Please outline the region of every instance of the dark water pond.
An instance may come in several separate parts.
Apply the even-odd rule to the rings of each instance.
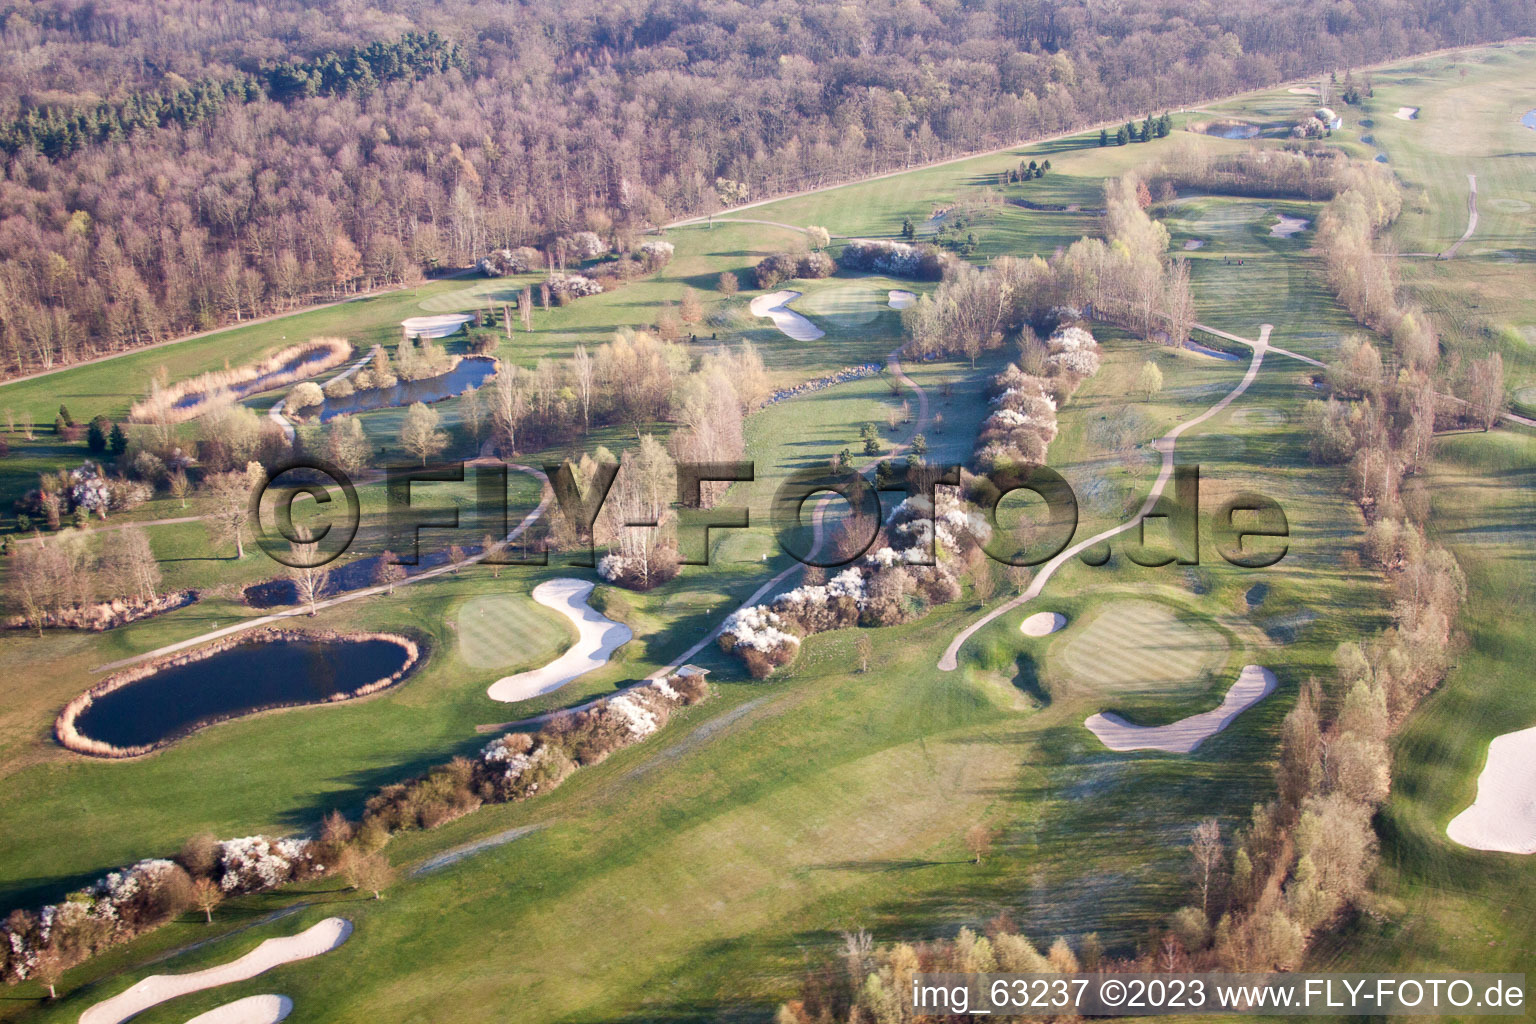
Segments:
[[[451,371],[436,377],[400,383],[391,388],[369,389],[338,399],[327,398],[320,408],[319,420],[324,423],[337,416],[410,405],[419,402],[430,404],[450,398],[482,385],[494,373],[495,359],[483,356],[469,356],[463,358]]]
[[[1260,129],[1257,125],[1239,124],[1219,124],[1207,126],[1204,130],[1205,134],[1225,139],[1249,139],[1260,135]]]
[[[1245,597],[1247,605],[1251,608],[1261,605],[1267,597],[1269,590],[1269,585],[1265,583],[1254,584],[1246,593]]]
[[[318,597],[323,598],[375,585],[380,556],[369,556],[332,568]],[[289,578],[279,577],[247,586],[242,593],[246,604],[253,608],[270,608],[299,604],[299,595],[295,583]],[[444,564],[449,560],[447,548],[428,550],[424,542],[415,566],[402,566],[408,578]],[[462,544],[466,555],[477,555],[482,547],[477,544]]]
[[[349,692],[396,673],[406,662],[409,653],[400,645],[384,639],[355,640],[287,640],[241,644],[203,659],[168,668],[99,697],[75,719],[75,728],[81,735],[125,748],[149,745],[175,738],[200,726],[265,708],[323,702],[338,692]]]

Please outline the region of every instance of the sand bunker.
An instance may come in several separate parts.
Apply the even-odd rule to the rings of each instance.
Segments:
[[[1020,630],[1025,636],[1038,637],[1048,635],[1060,630],[1065,626],[1067,620],[1063,614],[1051,612],[1041,612],[1029,616],[1021,623]]]
[[[1312,86],[1307,86],[1303,87],[1291,87],[1287,89],[1288,93],[1298,95],[1310,95],[1314,96],[1319,95],[1319,88]]]
[[[801,296],[801,291],[783,290],[757,297],[750,302],[749,309],[753,315],[770,317],[780,331],[794,340],[812,341],[823,337],[824,333],[802,315],[787,308],[787,304]]]
[[[352,922],[342,918],[331,916],[296,935],[268,939],[240,958],[212,968],[181,975],[154,975],[144,979],[120,994],[92,1006],[79,1017],[79,1024],[119,1024],[151,1007],[186,994],[246,980],[280,965],[310,958],[334,950],[347,941],[353,930]],[[204,1017],[226,1024],[235,1021],[253,1021],[258,1018],[218,1018]]]
[[[291,999],[282,995],[268,994],[249,997],[223,1005],[189,1020],[186,1024],[279,1024],[291,1014],[293,1007]]]
[[[603,615],[588,604],[588,599],[594,587],[594,583],[573,578],[562,578],[540,584],[531,594],[535,601],[568,617],[578,629],[578,640],[560,657],[540,668],[499,679],[487,689],[488,697],[499,702],[516,702],[554,691],[577,678],[606,664],[614,651],[630,640],[633,634],[630,628]]]
[[[401,326],[408,338],[444,338],[456,333],[460,328],[474,320],[474,316],[461,314],[414,317],[401,321]]]
[[[901,310],[909,307],[917,300],[917,295],[911,291],[901,290],[889,290],[888,295],[888,304],[891,308]]]
[[[1394,116],[1403,120],[1412,120],[1416,119],[1420,108],[1403,106],[1399,108]]]
[[[1279,221],[1269,229],[1271,236],[1287,238],[1305,229],[1311,223],[1305,218],[1294,217],[1278,213]]]
[[[1478,850],[1522,854],[1536,853],[1536,727],[1496,737],[1491,743],[1485,765],[1479,777],[1476,797],[1473,804],[1450,821],[1446,831],[1450,839],[1460,845]]]
[[[1110,750],[1123,751],[1150,749],[1173,753],[1191,753],[1206,739],[1224,729],[1242,712],[1274,691],[1278,683],[1272,670],[1255,665],[1246,665],[1218,708],[1164,726],[1154,727],[1137,726],[1112,713],[1094,714],[1084,723]]]
[[[1183,247],[1186,250],[1195,250],[1200,248],[1204,245],[1204,241],[1200,239],[1189,239],[1184,242]]]

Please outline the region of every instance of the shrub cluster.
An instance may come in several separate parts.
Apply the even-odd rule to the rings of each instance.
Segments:
[[[503,248],[493,250],[478,261],[476,265],[478,272],[487,277],[501,277],[523,273],[542,268],[544,262],[542,254],[537,249],[530,246],[521,246],[514,248]]]
[[[710,693],[703,675],[687,673],[643,683],[588,708],[557,715],[535,733],[511,732],[489,743],[475,758],[459,757],[412,780],[388,786],[367,800],[361,822],[351,823],[335,811],[326,818],[319,839],[255,836],[219,841],[210,834],[189,839],[175,860],[146,860],[68,895],[63,902],[33,911],[15,910],[0,925],[0,977],[12,984],[38,976],[44,960],[59,971],[165,923],[193,907],[209,911],[223,896],[264,891],[336,870],[353,876],[353,887],[379,888],[359,881],[353,865],[378,855],[394,831],[438,826],[486,804],[525,799],[554,788],[576,768],[597,764],[615,751],[640,742],[664,726],[675,709],[701,703]]]
[[[763,604],[740,609],[727,618],[718,641],[722,650],[740,657],[753,678],[762,679],[796,658],[803,636],[857,625],[871,627],[892,625],[920,618],[930,607],[958,600],[962,589],[952,563],[968,556],[991,535],[984,517],[961,500],[953,487],[936,488],[938,512],[925,496],[907,498],[894,510],[862,559],[825,583],[810,581]]]
[[[652,548],[645,558],[624,555],[617,552],[609,553],[597,561],[596,570],[599,577],[610,583],[637,591],[650,590],[676,577],[680,569],[680,556],[674,544],[662,544]]]
[[[61,970],[162,925],[198,904],[216,901],[221,895],[262,891],[323,873],[331,866],[324,847],[309,840],[253,836],[221,842],[208,835],[190,840],[175,860],[147,859],[108,875],[35,912],[21,909],[11,912],[0,926],[0,974],[11,984],[47,973],[48,965]],[[199,887],[216,888],[217,896],[201,897]]]
[[[1069,398],[1086,378],[1093,376],[1101,365],[1097,345],[1091,333],[1079,326],[1060,326],[1045,344],[1043,354],[1033,354],[1047,376],[1034,376],[1011,364],[994,379],[992,404],[996,409],[981,426],[974,461],[979,471],[985,473],[1044,464],[1048,447],[1058,433],[1057,404]],[[1026,341],[1026,350],[1037,343]]]
[[[119,475],[108,475],[98,463],[88,460],[75,469],[39,474],[39,487],[29,491],[14,503],[19,522],[34,523],[58,530],[65,516],[106,518],[109,512],[131,511],[153,497],[153,488],[149,483]]]
[[[556,273],[550,277],[548,284],[556,305],[564,305],[578,298],[601,294],[604,290],[604,286],[592,278],[579,274]]]
[[[933,246],[883,240],[856,240],[848,243],[841,252],[840,261],[843,267],[850,270],[875,272],[921,280],[936,281],[943,278],[945,267],[953,258]]]
[[[771,288],[786,280],[795,279],[817,279],[829,277],[837,270],[836,265],[828,254],[818,252],[794,253],[780,252],[769,255],[760,261],[754,269],[754,276],[758,287],[762,289]]]

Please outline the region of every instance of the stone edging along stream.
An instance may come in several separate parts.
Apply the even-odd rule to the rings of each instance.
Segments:
[[[75,721],[97,698],[147,678],[165,669],[197,662],[244,644],[296,641],[336,641],[347,643],[382,641],[396,644],[406,651],[406,662],[392,674],[352,690],[335,692],[326,701],[332,703],[364,697],[389,687],[407,676],[420,662],[424,643],[402,635],[382,632],[349,632],[269,627],[252,633],[232,635],[191,651],[169,655],[140,664],[107,677],[66,704],[56,718],[54,732],[57,741],[67,749],[90,756],[117,759],[138,757],[154,752],[206,727],[235,718],[284,707],[307,706],[320,701],[283,702],[253,707],[238,713],[200,720],[153,743],[131,747],[120,747],[81,735],[75,730]]]

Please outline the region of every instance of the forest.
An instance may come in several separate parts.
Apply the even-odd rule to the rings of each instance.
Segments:
[[[1053,0],[814,2],[509,5],[463,0],[427,5],[391,0],[364,8],[341,4],[10,2],[0,8],[0,150],[7,154],[0,190],[0,373],[12,376],[471,264],[491,249],[544,244],[569,231],[592,230],[631,250],[640,231],[683,215],[1098,124],[1149,115],[1306,74],[1333,73],[1398,55],[1531,33],[1536,17],[1528,5],[1509,3],[1192,3],[1171,10],[1148,0],[1109,5]]]

